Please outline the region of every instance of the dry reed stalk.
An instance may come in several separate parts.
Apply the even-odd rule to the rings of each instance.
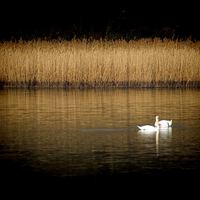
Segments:
[[[200,42],[193,43],[191,40],[183,41],[174,41],[166,39],[162,40],[156,38],[154,39],[142,39],[138,41],[131,41],[127,43],[125,40],[109,41],[102,41],[104,40],[89,42],[87,40],[59,41],[30,41],[26,42],[22,40],[15,42],[5,42],[0,44],[0,82],[6,84],[19,84],[27,86],[40,85],[53,85],[51,84],[64,85],[84,86],[88,85],[92,87],[97,86],[140,86],[155,86],[158,84],[165,86],[171,83],[186,84],[192,83],[194,87],[195,84],[200,82]]]

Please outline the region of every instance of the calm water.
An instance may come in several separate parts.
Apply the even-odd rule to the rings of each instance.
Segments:
[[[71,180],[80,178],[96,180],[97,179],[105,179],[115,177],[129,177],[155,175],[155,176],[170,175],[174,176],[179,175],[190,175],[194,176],[199,175],[200,167],[200,90],[172,90],[164,89],[90,90],[22,90],[6,89],[0,91],[0,155],[1,169],[0,176],[7,177],[35,176],[42,177],[64,177]],[[173,124],[172,128],[149,133],[139,131],[136,125],[154,124],[156,115],[159,115],[161,119],[173,119]]]

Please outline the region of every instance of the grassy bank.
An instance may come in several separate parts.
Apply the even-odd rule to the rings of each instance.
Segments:
[[[185,41],[175,41],[167,39],[162,40],[156,38],[154,39],[142,39],[138,41],[131,40],[128,43],[124,40],[108,41],[99,40],[89,41],[85,40],[81,41],[77,40],[69,41],[46,41],[42,40],[26,41],[20,40],[16,42],[5,42],[0,44],[0,80],[1,86],[8,87],[8,86],[17,87],[49,87],[53,86],[60,87],[171,87],[175,86],[186,87],[200,87],[200,42],[193,42],[189,40]]]

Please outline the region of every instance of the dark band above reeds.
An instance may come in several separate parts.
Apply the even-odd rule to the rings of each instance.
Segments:
[[[17,42],[5,42],[0,44],[0,87],[60,87],[79,88],[110,87],[200,87],[200,42],[192,42],[191,40],[183,41],[164,39],[154,38],[156,39],[143,39],[136,41],[132,40],[128,42],[124,40],[109,41],[97,40],[90,41],[86,40],[60,41],[48,41],[40,40],[26,41],[20,40]]]

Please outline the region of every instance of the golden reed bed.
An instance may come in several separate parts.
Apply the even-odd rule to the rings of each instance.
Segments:
[[[30,41],[23,41],[22,39],[16,42],[9,41],[9,42],[0,43],[0,84],[4,87],[64,87],[153,87],[200,87],[200,42],[193,42],[189,40],[183,41],[164,39],[154,38],[156,39],[142,39],[138,41],[133,40],[128,42],[124,40],[109,41],[97,40],[90,41],[84,40],[77,40],[67,41],[63,40],[53,41],[36,40]]]

